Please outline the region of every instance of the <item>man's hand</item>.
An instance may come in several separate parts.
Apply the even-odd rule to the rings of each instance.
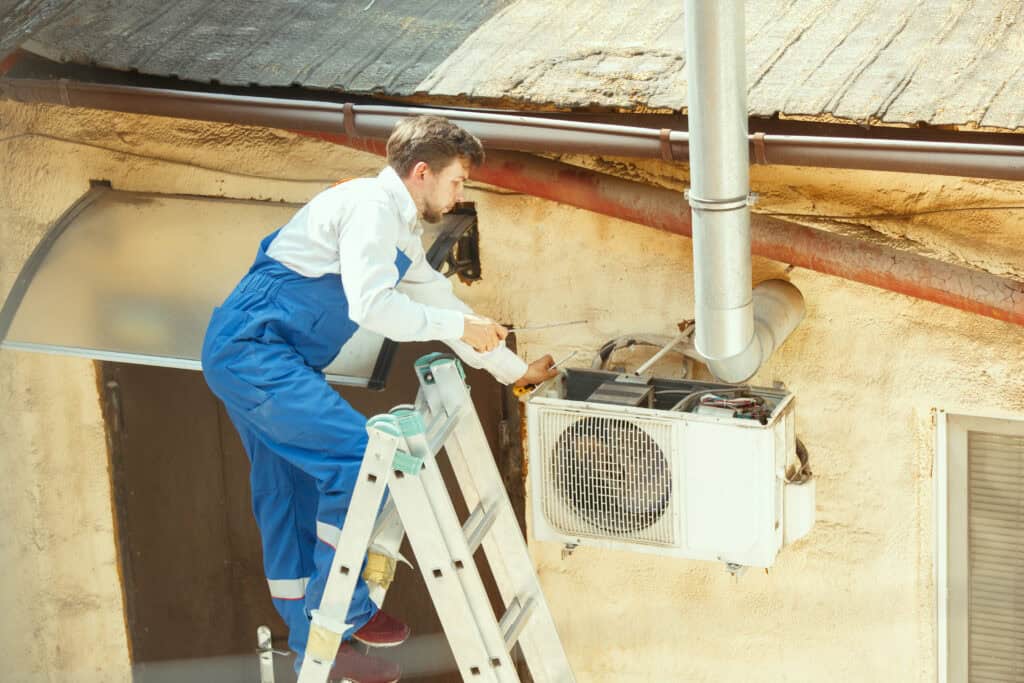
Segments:
[[[501,325],[484,318],[466,315],[464,319],[464,334],[460,339],[473,347],[477,352],[486,353],[497,347],[501,341],[507,337],[508,330]]]
[[[549,353],[529,364],[528,368],[521,378],[515,382],[515,387],[522,387],[539,384],[558,375],[559,371],[553,367],[554,363],[553,358]]]

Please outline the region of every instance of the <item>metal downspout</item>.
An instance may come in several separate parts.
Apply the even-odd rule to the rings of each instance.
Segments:
[[[726,359],[740,354],[750,344],[753,334],[749,208],[747,201],[749,190],[749,158],[746,145],[747,121],[743,50],[744,30],[744,7],[737,1],[708,2],[685,0],[687,93],[690,134],[690,189],[686,195],[692,210],[692,225],[696,321],[695,344],[698,353],[710,360]]]
[[[894,248],[769,217],[754,215],[751,219],[752,250],[755,255],[1024,326],[1024,282]],[[346,136],[342,104],[295,101],[53,81],[36,81],[24,88],[16,81],[0,79],[0,89],[6,97],[24,102],[58,104],[104,110],[290,129],[334,143],[384,156],[384,139],[375,139],[349,118],[354,132]],[[472,173],[475,180],[684,236],[691,236],[690,211],[681,193],[518,152],[488,149],[486,164]],[[1000,177],[1024,179],[1024,149],[989,145],[1001,154],[992,156],[987,152],[978,157],[986,169]],[[947,153],[962,161],[969,145],[951,145],[959,150]]]
[[[750,189],[746,90],[744,4],[738,0],[715,2],[687,0],[685,8],[691,187],[686,196],[692,211],[696,331],[694,341],[697,352],[707,359],[709,368],[718,379],[737,383],[749,379],[804,317],[803,298],[795,287],[781,279],[762,284],[755,299],[751,284],[751,239],[749,197]]]

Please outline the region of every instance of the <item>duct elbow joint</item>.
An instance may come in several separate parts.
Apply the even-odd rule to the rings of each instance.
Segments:
[[[713,375],[720,380],[732,383],[744,382],[754,375],[763,364],[801,322],[805,313],[803,296],[795,286],[786,281],[777,279],[763,282],[753,289],[753,301],[754,332],[747,346],[737,354],[727,358],[708,359],[707,364]]]
[[[712,306],[696,306],[695,315],[698,325],[694,338],[695,348],[700,355],[709,360],[726,360],[744,352],[755,337],[755,317],[753,311],[753,301],[749,298],[745,304],[731,308],[716,308]]]

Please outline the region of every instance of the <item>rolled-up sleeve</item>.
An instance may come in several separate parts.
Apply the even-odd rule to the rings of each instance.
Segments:
[[[341,281],[348,302],[350,318],[359,325],[396,341],[421,341],[459,339],[464,332],[464,317],[462,311],[415,301],[395,288],[400,274],[395,264],[399,226],[393,211],[384,200],[370,198],[357,204],[340,217],[329,204],[310,204],[311,220],[338,220],[338,245]]]
[[[460,316],[473,313],[472,309],[455,295],[450,281],[430,266],[427,262],[421,244],[409,249],[412,263],[402,282],[398,286],[399,290],[406,293],[414,300],[432,307],[458,311]],[[441,339],[465,362],[472,367],[486,370],[498,381],[504,384],[512,384],[524,375],[528,367],[526,363],[502,343],[492,351],[485,353],[478,352],[459,338],[460,335]]]

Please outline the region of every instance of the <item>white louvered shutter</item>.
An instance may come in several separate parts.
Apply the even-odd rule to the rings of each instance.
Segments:
[[[1019,683],[1024,680],[1024,437],[969,431],[968,438],[969,501],[968,506],[969,597],[969,683]]]

